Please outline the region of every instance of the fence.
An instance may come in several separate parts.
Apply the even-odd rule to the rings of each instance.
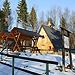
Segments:
[[[25,57],[18,56],[6,54],[0,52],[1,55],[3,55],[7,56],[12,57],[12,65],[5,63],[4,63],[0,61],[0,63],[6,65],[10,67],[12,67],[12,75],[14,75],[14,68],[28,73],[35,75],[42,75],[28,70],[27,70],[17,67],[14,66],[14,58],[24,59],[34,61],[39,62],[46,63],[46,75],[49,75],[49,64],[54,64],[58,65],[58,62],[45,60],[37,59]]]

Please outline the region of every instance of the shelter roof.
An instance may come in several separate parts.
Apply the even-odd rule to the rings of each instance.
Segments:
[[[7,38],[7,40],[12,41],[14,41],[14,36],[17,40],[18,37],[19,40],[23,39],[21,40],[25,40],[29,41],[34,37],[44,37],[39,34],[35,32],[30,31],[23,29],[15,27],[14,27],[9,34]]]
[[[5,39],[10,32],[6,31],[3,31],[0,36],[0,39],[4,39],[3,38]]]
[[[4,30],[1,34],[1,36],[5,34],[7,34],[7,35],[11,32],[5,31]]]
[[[41,28],[43,27],[43,28],[45,31],[47,35],[52,43],[56,50],[58,50],[62,49],[62,36],[59,31],[55,30],[54,28],[43,25],[42,24]],[[41,29],[40,29],[40,30],[41,30]]]
[[[21,32],[21,33],[30,35],[38,37],[44,37],[39,34],[35,32],[26,30],[24,29],[19,28],[15,27],[14,28],[16,29]]]

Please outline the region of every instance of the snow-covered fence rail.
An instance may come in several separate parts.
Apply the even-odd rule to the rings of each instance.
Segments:
[[[14,68],[22,71],[27,72],[31,74],[38,75],[42,75],[28,70],[27,70],[17,67],[14,66],[14,58],[24,59],[34,61],[39,62],[46,63],[46,75],[49,75],[49,69],[48,64],[54,64],[58,65],[58,62],[54,61],[44,60],[32,58],[24,57],[12,55],[6,54],[0,52],[1,55],[3,55],[7,56],[12,57],[12,65],[5,63],[4,63],[0,61],[0,63],[6,65],[10,67],[12,67],[12,75],[14,75]]]

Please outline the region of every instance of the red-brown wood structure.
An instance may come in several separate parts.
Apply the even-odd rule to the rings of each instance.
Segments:
[[[23,41],[28,41],[33,40],[31,39],[38,37],[36,38],[41,37],[43,37],[41,35],[35,32],[30,31],[22,29],[16,27],[15,26],[7,36],[3,35],[4,36],[0,35],[3,37],[5,36],[5,40],[2,50],[4,50],[4,46],[8,43],[9,48],[13,50],[11,51],[15,51],[17,49],[19,51],[24,51],[26,47],[30,47],[33,48],[35,46],[27,46],[23,44],[25,42]],[[2,35],[4,33],[5,34],[3,31]],[[14,43],[14,45],[11,44]]]
[[[0,36],[0,39],[5,40],[6,40],[6,38],[10,32],[4,31],[3,31]]]

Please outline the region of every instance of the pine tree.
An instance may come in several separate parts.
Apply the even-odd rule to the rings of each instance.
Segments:
[[[19,2],[18,3],[17,9],[18,7],[17,14],[18,14],[17,21],[18,23],[21,22],[21,25],[24,26],[22,27],[26,29],[27,27],[26,23],[27,24],[28,13],[27,12],[27,7],[26,0],[23,0]]]
[[[30,16],[29,21],[31,25],[32,29],[32,31],[36,31],[35,28],[36,30],[35,26],[36,28],[36,23],[37,19],[36,16],[36,12],[33,6],[32,9],[30,13]]]
[[[5,26],[8,32],[8,28],[10,24],[9,23],[8,17],[9,19],[11,12],[10,6],[10,2],[7,1],[9,0],[5,0],[3,4],[3,8],[2,8],[5,15]]]
[[[6,32],[7,29],[4,22],[5,22],[5,16],[4,12],[0,10],[0,33],[1,33],[5,30]]]

